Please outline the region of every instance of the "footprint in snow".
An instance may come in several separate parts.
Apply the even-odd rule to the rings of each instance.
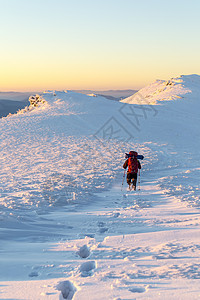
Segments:
[[[61,291],[61,294],[59,298],[61,300],[65,299],[69,300],[73,299],[73,297],[77,289],[76,288],[73,284],[73,283],[67,280],[68,281],[63,281],[58,284],[56,288],[57,288],[57,290]]]
[[[87,258],[90,254],[90,250],[87,245],[83,245],[79,250],[77,253],[81,258]]]
[[[98,227],[104,227],[105,226],[105,222],[100,221],[97,223]]]
[[[100,234],[107,232],[108,230],[108,228],[104,226],[107,224],[103,223],[105,222],[99,221],[97,224],[99,228],[99,233],[102,233]]]
[[[129,289],[130,292],[135,293],[143,293],[147,291],[148,289],[148,285],[146,288],[142,287],[133,287]]]
[[[164,254],[159,254],[152,257],[159,260],[160,259],[178,259],[178,257],[176,257],[170,254],[166,253]]]
[[[108,228],[106,227],[101,227],[103,228],[99,228],[99,233],[103,234],[104,233],[108,231]]]
[[[31,277],[35,277],[39,276],[38,272],[37,271],[33,271],[27,276]]]
[[[86,237],[93,238],[95,237],[95,234],[91,233],[82,233],[77,236],[82,239]]]
[[[96,262],[94,261],[90,261],[83,263],[80,267],[81,276],[84,277],[88,277],[93,275],[94,273],[95,268],[96,270]]]
[[[118,212],[116,213],[115,214],[114,212],[113,217],[116,218],[120,216],[120,213]]]

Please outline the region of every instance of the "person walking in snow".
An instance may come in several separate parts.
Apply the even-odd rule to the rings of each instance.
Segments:
[[[125,162],[123,166],[123,167],[125,170],[128,166],[127,177],[127,183],[129,186],[130,191],[133,187],[134,190],[136,190],[137,177],[138,169],[141,169],[141,165],[138,159],[137,158],[138,153],[134,151],[130,151],[129,153],[129,157]]]

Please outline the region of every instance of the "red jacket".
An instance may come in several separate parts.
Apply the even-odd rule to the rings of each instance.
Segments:
[[[125,170],[128,166],[128,173],[136,173],[138,172],[138,169],[141,169],[141,165],[139,161],[140,160],[138,160],[135,158],[131,157],[127,159],[124,164],[123,167]],[[136,167],[134,172],[131,170],[131,159],[132,159],[136,160],[134,161],[135,167]]]

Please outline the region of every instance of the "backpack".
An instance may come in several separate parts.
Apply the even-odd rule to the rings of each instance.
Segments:
[[[136,157],[129,157],[128,162],[128,172],[131,173],[137,173],[138,171],[138,162]]]

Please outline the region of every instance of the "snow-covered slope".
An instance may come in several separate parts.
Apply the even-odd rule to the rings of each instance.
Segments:
[[[200,229],[199,216],[199,153],[200,141],[199,136],[200,120],[199,116],[200,102],[200,75],[188,75],[166,81],[158,81],[121,102],[110,101],[98,96],[94,97],[68,91],[50,91],[30,98],[31,105],[18,113],[0,120],[0,177],[1,271],[0,279],[9,281],[1,283],[2,287],[1,296],[5,299],[63,299],[68,292],[75,299],[172,299],[191,299],[199,299],[196,278],[200,278],[198,261],[200,240],[196,234]],[[120,191],[123,174],[124,151],[135,150],[144,155],[145,159],[142,163],[142,190],[133,194]],[[179,278],[175,284],[170,278]],[[61,279],[69,282],[57,283]]]
[[[183,165],[195,165],[199,157],[199,117],[200,75],[188,75],[166,81],[158,81],[138,92],[145,101],[145,105],[130,105],[130,97],[123,101],[127,103],[111,102],[102,97],[93,97],[68,91],[50,91],[30,98],[31,105],[22,110],[17,114],[4,118],[0,120],[1,137],[0,142],[1,171],[0,175],[1,181],[1,194],[0,203],[2,211],[22,207],[29,209],[39,207],[70,203],[71,200],[88,201],[88,195],[111,185],[110,179],[114,176],[119,176],[123,159],[123,152],[131,148],[142,147],[144,153],[152,145],[148,160],[146,156],[145,164],[149,164],[154,158],[157,148],[153,145],[166,145],[161,147],[171,163],[172,167],[180,163],[179,158],[185,157]],[[77,190],[65,197],[74,184]],[[159,163],[163,168],[162,158]],[[138,98],[134,94],[132,99]],[[154,105],[150,103],[155,103],[163,105]],[[170,101],[162,101],[164,100],[174,99]]]
[[[167,81],[157,81],[142,89],[131,97],[125,99],[121,102],[128,104],[138,104],[140,108],[140,111],[137,116],[132,116],[135,120],[135,124],[140,122],[141,118],[146,119],[140,126],[140,139],[148,140],[150,135],[152,140],[166,142],[178,146],[176,147],[194,150],[199,137],[199,112],[198,112],[200,103],[199,99],[200,91],[200,75],[186,75],[188,76],[183,76]],[[148,112],[150,109],[155,110],[155,113],[152,118]],[[134,108],[138,107],[133,105],[135,112],[139,110]],[[146,110],[146,116],[145,113],[145,108]]]
[[[3,211],[7,211],[23,207],[28,209],[43,206],[51,206],[55,204],[66,204],[70,201],[82,198],[89,198],[88,193],[105,188],[104,183],[106,178],[110,177],[114,173],[116,168],[119,168],[120,155],[116,155],[118,160],[110,160],[109,151],[112,151],[113,155],[118,153],[118,146],[111,142],[107,145],[108,140],[102,143],[94,136],[97,131],[112,114],[113,109],[117,106],[101,97],[91,97],[81,94],[70,92],[47,92],[40,96],[30,97],[31,105],[22,110],[17,114],[4,118],[0,120],[1,136],[0,142],[1,160],[1,196],[0,203]],[[70,190],[74,186],[76,186],[72,196]],[[16,210],[14,214],[21,213]]]
[[[134,104],[159,104],[163,101],[168,101],[172,100],[185,98],[185,94],[187,96],[188,93],[197,94],[199,93],[200,79],[200,75],[182,75],[176,78],[172,78],[166,81],[162,80],[157,80],[151,84],[143,88],[133,95],[121,101],[121,102],[125,103]]]

